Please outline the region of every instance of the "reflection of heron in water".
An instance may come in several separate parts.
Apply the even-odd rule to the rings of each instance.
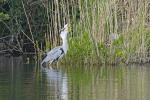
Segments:
[[[56,62],[65,55],[63,54],[66,54],[68,49],[67,35],[68,33],[68,27],[67,23],[64,27],[64,28],[61,29],[60,37],[62,38],[63,42],[62,46],[59,46],[52,49],[51,51],[47,52],[46,56],[45,57],[41,63],[42,66],[45,66],[47,64],[45,63],[53,64],[51,63]]]
[[[58,98],[61,100],[68,100],[68,83],[67,74],[62,72],[63,71],[53,70],[54,69],[50,70],[47,68],[43,68],[43,72],[46,73],[47,79],[49,85],[48,86],[50,87],[47,87],[48,91],[49,93],[50,91],[50,95],[55,98],[56,96],[58,100]]]

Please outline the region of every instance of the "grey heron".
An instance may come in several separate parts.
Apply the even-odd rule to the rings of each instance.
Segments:
[[[56,47],[51,50],[52,51],[47,52],[45,57],[41,63],[42,66],[47,63],[51,65],[53,62],[56,62],[60,59],[67,53],[68,47],[67,35],[68,33],[68,25],[67,23],[64,27],[64,28],[61,29],[60,36],[61,37],[63,42],[61,46]]]

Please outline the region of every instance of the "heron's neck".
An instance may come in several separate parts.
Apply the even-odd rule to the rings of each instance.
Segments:
[[[62,46],[65,53],[66,55],[68,48],[68,44],[67,37],[65,37],[64,39],[63,37],[63,42]]]

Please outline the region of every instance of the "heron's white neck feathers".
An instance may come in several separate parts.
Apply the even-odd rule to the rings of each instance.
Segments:
[[[68,48],[68,44],[67,37],[61,39],[63,39],[62,49],[63,48],[65,55],[67,52]]]
[[[67,40],[68,28],[66,24],[64,27],[64,30],[61,32],[60,37],[62,38],[63,42],[62,47],[64,51],[65,55],[67,53],[68,47],[68,41]]]

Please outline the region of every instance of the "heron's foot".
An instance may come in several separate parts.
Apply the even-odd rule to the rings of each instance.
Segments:
[[[49,63],[48,66],[49,69],[52,70],[53,70],[53,66],[52,68],[51,63]]]
[[[56,63],[56,68],[58,68],[59,64],[59,62]]]
[[[53,70],[53,67],[52,66],[48,66],[48,69]]]

